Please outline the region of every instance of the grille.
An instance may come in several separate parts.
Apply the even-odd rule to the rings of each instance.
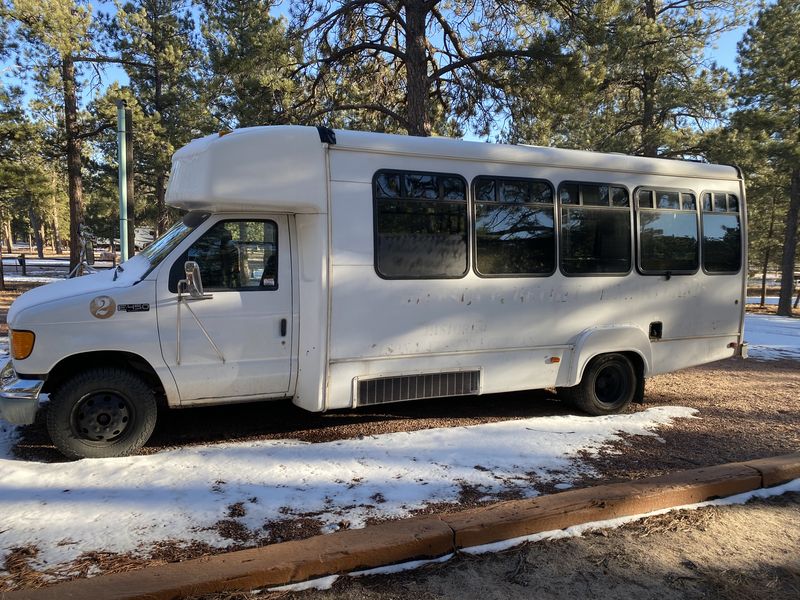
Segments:
[[[479,390],[480,378],[480,371],[476,370],[392,377],[359,381],[357,404],[363,406],[429,398],[435,398],[477,394]]]

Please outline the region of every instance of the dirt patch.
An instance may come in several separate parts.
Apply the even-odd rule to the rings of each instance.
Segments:
[[[748,313],[759,314],[777,314],[777,305],[770,305],[760,306],[760,303],[747,303],[746,306],[746,310]],[[793,316],[800,317],[800,307],[792,309]]]
[[[475,556],[461,555],[448,562],[397,575],[356,578],[341,577],[331,590],[276,594],[272,593],[253,594],[245,598],[283,598],[365,600],[377,599],[428,598],[463,600],[494,598],[510,599],[635,598],[643,600],[718,598],[736,600],[768,599],[773,600],[794,600],[800,596],[800,524],[800,494],[795,493],[738,506],[714,507],[650,517],[617,529],[597,530],[581,537],[531,543],[501,553]],[[222,600],[224,596],[207,596],[204,600]]]
[[[267,535],[267,543],[277,543],[308,538],[317,535],[321,533],[323,524],[319,519],[312,516],[298,516],[295,518],[278,521],[271,521],[265,524],[263,528]]]

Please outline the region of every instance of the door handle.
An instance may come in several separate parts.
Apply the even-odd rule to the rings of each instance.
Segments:
[[[288,323],[286,318],[282,318],[280,322],[280,333],[281,337],[285,337],[287,333],[287,327]]]

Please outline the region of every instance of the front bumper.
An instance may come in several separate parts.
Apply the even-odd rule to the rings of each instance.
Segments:
[[[20,379],[14,370],[11,362],[9,359],[0,371],[0,418],[16,425],[25,425],[33,423],[39,406],[39,395],[44,384],[44,380],[26,379]]]

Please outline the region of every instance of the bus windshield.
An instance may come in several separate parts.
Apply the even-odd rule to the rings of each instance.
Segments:
[[[200,212],[191,212],[187,214],[160,237],[141,252],[142,256],[146,257],[150,264],[150,268],[148,272],[154,268],[179,245],[182,240],[184,239],[210,215],[208,213]]]

